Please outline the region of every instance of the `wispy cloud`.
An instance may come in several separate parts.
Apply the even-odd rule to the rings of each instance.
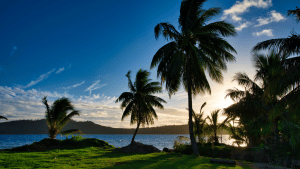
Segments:
[[[86,89],[85,91],[89,91],[90,92],[90,96],[91,96],[91,92],[94,90],[99,89],[105,86],[107,84],[97,84],[101,81],[99,80],[97,81]]]
[[[242,31],[241,30],[248,27],[251,23],[250,22],[246,22],[242,24],[241,24],[237,27],[234,28],[238,31]]]
[[[47,78],[48,78],[49,75],[55,71],[55,69],[52,69],[52,70],[48,72],[45,74],[40,75],[39,78],[35,80],[30,82],[30,83],[25,86],[22,87],[24,88],[28,88],[38,83]]]
[[[271,37],[273,36],[273,30],[271,29],[266,29],[260,32],[254,32],[253,35],[256,36],[260,36],[265,35]]]
[[[58,74],[62,72],[63,70],[64,72],[64,67],[60,68],[56,71],[56,74]]]
[[[66,69],[70,69],[72,65],[73,64],[69,64],[69,67]]]
[[[274,10],[270,12],[270,14],[271,16],[267,18],[260,18],[256,20],[260,23],[257,25],[254,26],[260,26],[269,24],[269,23],[282,21],[286,19],[283,15],[282,17],[282,14],[278,13]]]
[[[15,52],[17,49],[17,47],[16,46],[12,44],[12,48],[10,54],[11,57]]]
[[[64,89],[76,88],[76,87],[80,86],[85,83],[85,81],[81,81],[83,82],[67,87],[64,87]]]
[[[229,15],[233,21],[242,21],[242,17],[239,15],[241,15],[249,10],[250,7],[265,8],[272,6],[272,0],[243,0],[242,2],[238,1],[230,8],[224,11],[222,19],[226,19]]]

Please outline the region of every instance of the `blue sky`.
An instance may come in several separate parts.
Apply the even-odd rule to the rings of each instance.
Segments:
[[[28,119],[40,119],[44,118],[45,107],[41,104],[41,98],[46,94],[51,102],[63,96],[71,99],[77,109],[81,111],[81,116],[73,119],[81,121],[89,120],[102,125],[114,127],[130,127],[128,119],[123,122],[120,120],[122,112],[118,104],[113,103],[122,92],[128,91],[126,73],[131,69],[133,77],[140,68],[149,70],[152,57],[158,49],[168,42],[162,38],[154,39],[154,27],[161,22],[169,22],[177,28],[181,0],[164,1],[154,0],[140,0],[122,1],[118,0],[102,1],[85,1],[81,0],[67,1],[44,1],[40,0],[32,1],[12,1],[0,1],[0,18],[1,22],[0,35],[0,113],[11,120]],[[195,98],[193,104],[197,113],[202,103],[206,100],[207,104],[204,110],[208,115],[211,110],[225,107],[233,103],[230,99],[224,99],[227,89],[237,87],[237,83],[231,82],[235,72],[244,71],[252,78],[255,72],[251,60],[251,49],[256,43],[273,38],[283,38],[288,36],[293,29],[299,32],[299,27],[292,16],[286,16],[287,10],[294,9],[298,5],[297,0],[282,1],[262,0],[243,0],[239,1],[231,0],[226,1],[218,0],[205,2],[203,8],[221,7],[223,12],[211,21],[225,20],[236,27],[238,35],[227,39],[232,46],[237,50],[236,62],[228,64],[228,71],[223,73],[224,77],[224,84],[217,84],[211,81],[212,95],[200,95]],[[187,93],[182,89],[175,95],[170,100],[166,91],[158,95],[167,101],[164,111],[158,110],[158,119],[154,126],[181,124],[187,124]],[[155,68],[151,73],[151,78],[157,81]]]

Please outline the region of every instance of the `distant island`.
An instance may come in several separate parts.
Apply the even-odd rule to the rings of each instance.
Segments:
[[[0,123],[0,134],[48,134],[47,124],[45,118],[40,120],[20,120],[16,121],[4,122]],[[70,129],[77,129],[81,130],[85,134],[133,134],[136,129],[116,128],[108,127],[99,125],[92,122],[91,121],[79,122],[71,120],[62,130],[62,131]],[[189,134],[188,125],[171,125],[169,126],[154,127],[140,128],[137,134]],[[226,131],[222,131],[223,134],[226,134]]]

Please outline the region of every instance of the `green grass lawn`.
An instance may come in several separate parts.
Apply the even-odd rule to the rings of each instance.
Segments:
[[[43,152],[14,152],[6,151],[0,152],[0,167],[3,168],[126,168],[131,169],[144,168],[163,169],[167,168],[176,169],[205,168],[218,169],[233,168],[237,169],[244,168],[251,168],[247,166],[220,165],[218,164],[210,164],[208,157],[197,157],[189,155],[185,155],[162,153],[140,154],[134,154],[112,151],[112,149],[108,149],[95,147],[88,147],[90,148],[76,149],[55,150]]]

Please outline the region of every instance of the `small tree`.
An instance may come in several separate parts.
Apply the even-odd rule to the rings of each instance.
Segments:
[[[220,111],[220,109],[218,109],[211,112],[211,117],[207,116],[208,121],[209,119],[210,124],[208,124],[208,128],[213,132],[213,138],[215,143],[219,143],[217,135],[218,130],[224,128],[228,127],[226,125],[228,122],[229,118],[227,117],[222,123],[218,123],[218,115]]]
[[[204,102],[201,107],[200,109],[200,113],[198,114],[196,114],[193,110],[193,117],[194,121],[193,122],[194,128],[194,132],[195,134],[198,138],[198,142],[200,143],[204,143],[203,137],[205,134],[206,133],[205,130],[207,126],[206,121],[207,120],[203,118],[204,116],[204,112],[202,110],[206,104],[206,102]]]
[[[75,110],[69,99],[64,97],[55,101],[51,107],[48,104],[47,97],[44,97],[42,100],[46,107],[46,118],[49,132],[49,136],[51,139],[55,139],[58,134],[59,134],[61,130],[68,122],[73,116],[78,115],[79,117],[79,111]],[[67,130],[61,133],[63,134],[80,132],[80,130],[76,129],[70,129],[72,130]],[[71,112],[68,114],[66,113]]]
[[[157,115],[153,107],[154,106],[163,109],[163,105],[160,103],[166,103],[166,101],[156,96],[151,95],[155,93],[161,93],[162,89],[159,82],[149,82],[152,80],[148,78],[150,74],[148,71],[140,69],[137,74],[134,84],[132,82],[130,76],[130,72],[129,70],[126,76],[128,79],[128,86],[131,92],[123,92],[115,102],[121,102],[121,108],[124,109],[125,107],[121,120],[130,115],[131,115],[130,125],[131,124],[137,123],[137,127],[135,131],[132,139],[131,144],[133,143],[136,135],[141,124],[143,125],[147,124],[147,125],[155,123],[153,117],[157,119]]]

